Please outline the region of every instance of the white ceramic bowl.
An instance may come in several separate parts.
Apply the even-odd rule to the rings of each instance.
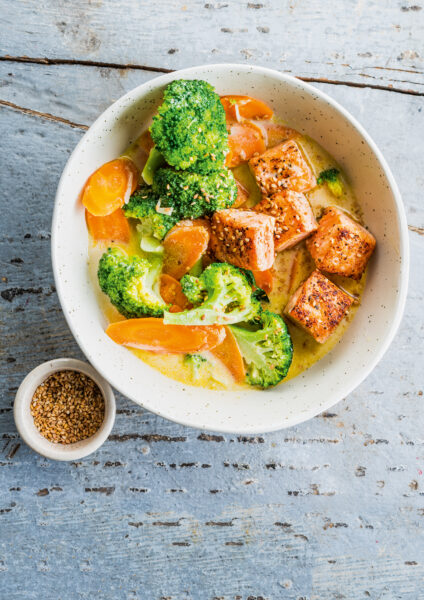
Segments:
[[[272,431],[304,421],[335,404],[356,388],[378,363],[391,342],[400,322],[406,298],[409,256],[406,221],[400,193],[386,162],[373,141],[357,121],[344,109],[323,92],[290,76],[271,70],[253,66],[224,64],[194,67],[159,77],[136,88],[117,101],[98,118],[81,140],[66,165],[57,192],[52,231],[52,258],[57,289],[65,316],[76,339],[88,359],[109,382],[126,396],[153,412],[180,423],[198,428],[235,433],[248,433]],[[377,250],[372,259],[362,304],[342,341],[324,358],[295,379],[267,391],[248,390],[244,392],[210,391],[179,383],[164,376],[143,363],[127,350],[113,343],[104,333],[106,322],[99,308],[87,270],[87,236],[83,210],[76,198],[89,174],[105,162],[118,156],[145,128],[160,102],[164,87],[175,78],[204,79],[210,82],[220,94],[246,94],[259,97],[267,103],[294,128],[310,135],[334,156],[352,183],[364,214],[364,220],[377,239]]]
[[[36,452],[48,458],[61,461],[75,460],[85,457],[99,448],[108,437],[114,424],[116,408],[114,395],[112,389],[106,380],[98,374],[92,366],[79,360],[66,358],[61,358],[43,363],[31,371],[25,378],[18,389],[14,403],[14,418],[18,431],[25,442]],[[64,370],[78,371],[93,379],[97,384],[103,395],[105,404],[105,416],[102,424],[96,433],[87,439],[71,444],[52,443],[41,435],[35,425],[30,410],[30,404],[36,388],[52,374]]]

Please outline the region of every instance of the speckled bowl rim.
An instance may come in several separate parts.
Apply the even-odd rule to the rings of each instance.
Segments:
[[[18,431],[25,443],[36,452],[47,458],[59,461],[67,461],[81,459],[96,451],[106,440],[114,425],[116,410],[116,405],[113,391],[109,383],[89,364],[77,359],[67,358],[59,358],[42,363],[29,372],[21,383],[16,393],[13,410],[15,423]],[[88,438],[72,444],[52,443],[41,435],[35,426],[30,411],[30,404],[36,388],[52,374],[64,370],[78,371],[93,379],[98,386],[103,396],[105,404],[105,413],[103,421],[97,432]]]
[[[325,93],[311,85],[287,74],[263,67],[239,64],[223,63],[222,64],[200,65],[172,72],[148,81],[133,89],[119,99],[101,114],[80,141],[69,158],[61,177],[58,187],[52,224],[52,262],[57,291],[64,314],[72,333],[86,356],[95,367],[117,390],[148,410],[160,416],[180,424],[200,429],[242,434],[271,432],[292,426],[306,421],[333,406],[359,386],[380,361],[389,347],[399,327],[404,311],[407,293],[409,273],[409,247],[407,222],[401,195],[387,162],[373,140],[363,127],[347,110]],[[307,95],[314,96],[328,104],[352,126],[367,144],[380,165],[394,198],[396,213],[399,225],[399,252],[400,260],[398,284],[398,293],[390,324],[378,348],[357,375],[355,381],[349,384],[339,385],[337,391],[332,391],[325,400],[310,408],[302,411],[263,427],[253,423],[240,428],[232,421],[211,426],[195,414],[188,418],[172,412],[158,410],[153,401],[132,398],[126,391],[122,379],[113,378],[105,369],[100,361],[86,349],[75,328],[70,314],[64,309],[66,302],[59,273],[56,252],[56,235],[59,216],[57,207],[62,188],[66,186],[65,177],[72,158],[79,150],[90,130],[100,127],[101,122],[112,112],[116,104],[123,103],[143,90],[146,94],[154,89],[165,85],[175,79],[193,76],[199,69],[213,71],[231,69],[248,74],[256,74],[276,78],[290,86],[300,86]],[[169,388],[171,393],[174,380],[169,379]]]

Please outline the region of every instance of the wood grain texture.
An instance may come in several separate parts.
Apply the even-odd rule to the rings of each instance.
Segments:
[[[16,434],[11,406],[18,384],[32,367],[55,356],[82,356],[65,323],[54,288],[50,262],[50,224],[56,184],[69,155],[87,127],[110,102],[156,73],[135,69],[103,68],[76,64],[48,65],[0,62],[0,112],[1,157],[0,286],[0,597],[12,600],[74,600],[166,600],[326,600],[330,599],[417,600],[423,599],[424,555],[423,318],[424,211],[422,201],[422,98],[413,95],[335,85],[318,84],[360,119],[385,154],[399,183],[407,208],[412,256],[412,276],[405,317],[395,342],[373,374],[348,398],[328,412],[290,430],[257,436],[238,436],[204,433],[169,423],[118,396],[116,425],[108,441],[94,455],[72,463],[55,463],[33,453]],[[109,60],[147,62],[166,67],[185,66],[193,62],[187,49],[193,38],[182,30],[196,22],[196,63],[210,60],[209,49],[228,39],[225,52],[234,52],[271,34],[285,33],[277,15],[284,14],[292,36],[306,22],[311,28],[302,60],[319,60],[327,52],[323,40],[312,39],[324,23],[316,2],[264,3],[265,9],[249,8],[247,3],[213,3],[213,9],[202,3],[163,2],[160,8],[132,2],[47,2],[36,24],[35,3],[21,2],[10,3],[2,2],[3,19],[10,19],[5,40],[8,53]],[[367,37],[374,56],[395,57],[400,48],[391,27],[398,15],[405,50],[418,40],[420,12],[410,3],[353,3],[346,1],[337,4],[327,32],[331,45],[351,56],[356,48],[335,36],[337,16],[361,8],[363,16],[351,25],[359,46]],[[132,20],[124,47],[117,45],[118,35],[136,13],[145,15],[148,33],[141,35]],[[242,45],[244,32],[220,33],[230,10],[235,28],[236,5],[240,15],[238,28],[248,28],[247,43]],[[83,40],[89,29],[103,40],[96,50]],[[81,23],[74,32],[61,33],[54,22]],[[298,68],[300,57],[289,55],[285,66]],[[343,16],[337,30],[346,33],[349,19]],[[249,60],[271,65],[265,53]],[[172,28],[166,27],[176,15],[186,15]],[[255,32],[256,27],[270,27],[270,33]],[[204,25],[204,50],[199,40]],[[168,46],[180,50],[167,55]]]
[[[83,131],[104,110],[124,93],[160,74],[131,69],[113,69],[105,67],[91,67],[75,65],[46,65],[0,62],[0,108],[5,101],[7,111],[12,103],[18,112],[20,108],[45,114],[47,120],[67,121]],[[384,152],[403,193],[409,199],[406,204],[410,225],[419,229],[424,225],[420,211],[421,197],[416,192],[422,184],[422,173],[418,166],[421,160],[421,125],[424,121],[423,110],[424,100],[419,97],[409,96],[405,99],[403,94],[318,83],[316,87],[330,94],[341,103],[362,123]],[[390,118],[389,126],[377,117],[381,112]],[[73,88],[70,94],[70,84]],[[410,125],[416,123],[416,127]]]
[[[1,54],[77,61],[146,65],[158,68],[179,68],[197,64],[219,62],[244,62],[267,66],[309,78],[345,81],[366,85],[376,85],[423,92],[424,54],[424,22],[421,4],[403,0],[344,0],[327,7],[319,0],[292,0],[281,3],[277,0],[208,2],[201,0],[162,0],[158,3],[129,0],[73,0],[46,0],[40,16],[40,4],[34,0],[17,0],[13,2],[3,0],[2,19],[6,33],[1,43]]]

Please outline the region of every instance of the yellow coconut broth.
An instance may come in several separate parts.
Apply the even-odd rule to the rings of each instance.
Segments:
[[[246,384],[236,384],[225,366],[210,353],[202,353],[207,360],[195,374],[183,361],[183,355],[155,353],[136,349],[128,349],[139,358],[165,375],[183,383],[214,389],[253,389]],[[338,276],[329,276],[331,280],[357,299],[346,317],[326,343],[318,344],[313,337],[286,319],[293,343],[294,350],[293,359],[288,375],[282,383],[298,375],[319,360],[335,346],[344,334],[358,307],[365,284],[366,274],[358,281]],[[291,295],[315,268],[314,263],[307,250],[304,241],[292,248],[278,253],[274,265],[274,281],[273,290],[269,295],[270,303],[266,306],[272,311],[281,315]],[[112,305],[106,295],[101,292],[97,279],[97,265],[102,254],[109,246],[117,246],[129,254],[146,255],[140,248],[140,239],[135,226],[137,222],[131,222],[131,239],[129,244],[89,241],[88,263],[89,271],[102,310],[109,323],[122,320],[122,316]],[[316,217],[320,217],[324,208],[331,205],[340,207],[352,215],[355,219],[361,221],[361,211],[349,182],[343,179],[344,191],[342,196],[336,198],[328,189],[326,185],[320,186],[306,194]],[[296,135],[296,139],[316,176],[323,170],[337,166],[333,158],[313,140],[306,136]],[[233,169],[234,175],[248,190],[250,194],[248,205],[252,206],[260,200],[260,191],[246,164]],[[141,167],[148,157],[136,141],[125,153]],[[138,138],[145,140],[145,135]]]

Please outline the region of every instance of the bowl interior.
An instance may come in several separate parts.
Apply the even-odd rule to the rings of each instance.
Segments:
[[[88,359],[109,382],[126,396],[157,414],[184,424],[205,429],[245,433],[271,431],[303,421],[330,407],[356,387],[372,369],[386,350],[397,328],[402,313],[407,283],[408,256],[406,223],[398,190],[384,159],[366,133],[342,108],[321,92],[293,78],[267,69],[235,65],[213,65],[193,68],[158,78],[137,88],[119,100],[100,116],[81,141],[68,161],[58,188],[53,223],[52,249],[55,278],[60,300],[70,328]],[[167,378],[143,363],[127,350],[114,344],[104,333],[106,322],[99,308],[87,271],[87,237],[83,208],[77,200],[79,192],[90,173],[103,163],[116,157],[146,126],[160,100],[163,89],[173,78],[206,79],[222,94],[238,93],[256,96],[267,102],[291,126],[311,136],[335,157],[354,186],[366,223],[377,238],[377,250],[371,262],[363,302],[346,334],[338,345],[324,358],[295,379],[266,392],[251,390],[244,392],[211,391],[184,385]]]

